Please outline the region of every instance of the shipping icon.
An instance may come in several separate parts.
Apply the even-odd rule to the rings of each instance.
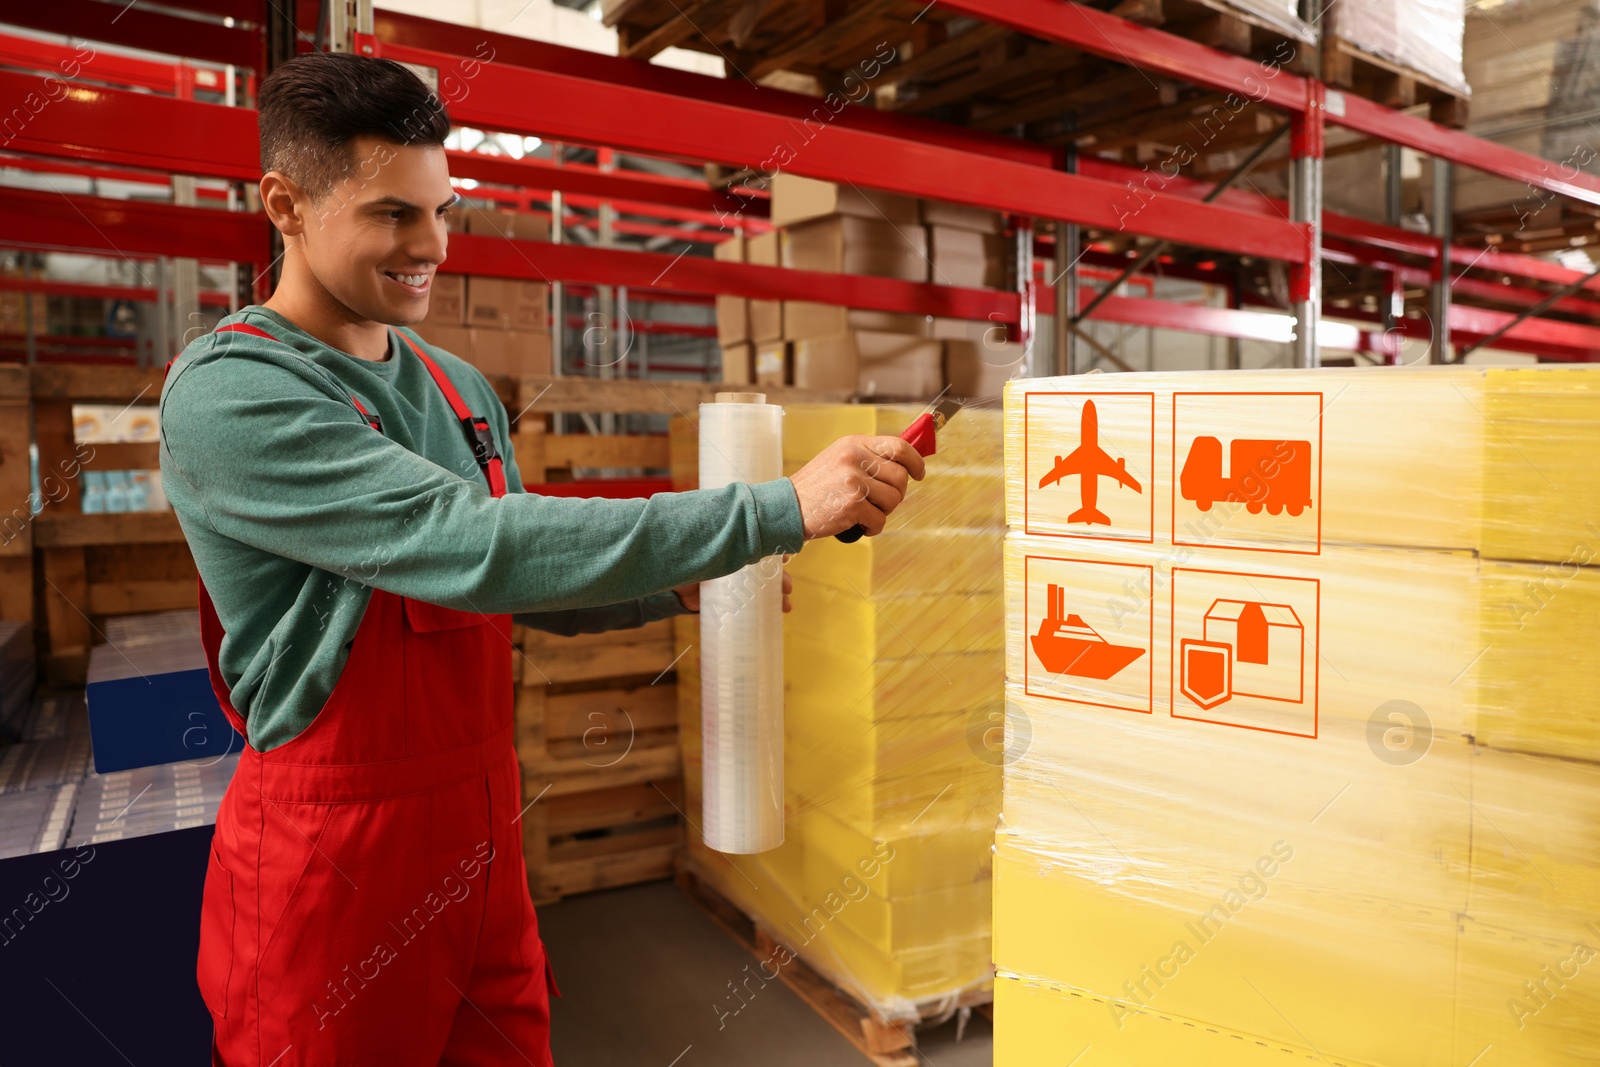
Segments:
[[[1112,645],[1079,616],[1065,614],[1065,588],[1050,583],[1047,587],[1048,609],[1037,633],[1031,637],[1031,644],[1041,664],[1052,674],[1106,680],[1111,678],[1144,654],[1144,649],[1134,646]]]
[[[1310,441],[1255,439],[1234,439],[1229,446],[1227,476],[1222,473],[1223,448],[1221,440],[1212,436],[1195,437],[1182,469],[1179,487],[1183,498],[1194,502],[1200,511],[1208,511],[1216,501],[1243,503],[1249,513],[1258,514],[1264,509],[1273,516],[1285,511],[1296,517],[1312,505],[1311,489],[1312,469]]]
[[[1179,646],[1181,691],[1200,708],[1210,710],[1239,695],[1296,704],[1304,700],[1305,627],[1291,605],[1218,598],[1205,613],[1203,639],[1183,639]]]
[[[1086,399],[1081,413],[1079,446],[1066,457],[1056,456],[1053,468],[1038,482],[1041,490],[1073,474],[1080,477],[1080,507],[1068,516],[1068,523],[1112,525],[1110,518],[1098,509],[1098,484],[1101,477],[1111,478],[1136,492],[1143,492],[1139,482],[1126,472],[1126,459],[1113,459],[1098,443],[1098,417],[1094,402]]]

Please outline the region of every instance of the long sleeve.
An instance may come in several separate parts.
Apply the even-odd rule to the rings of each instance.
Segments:
[[[169,479],[180,479],[207,526],[221,536],[396,594],[459,609],[483,612],[550,612],[621,604],[680,585],[728,573],[765,556],[799,549],[803,536],[797,497],[788,479],[630,500],[548,498],[520,492],[493,499],[477,474],[463,439],[457,474],[367,426],[346,399],[311,376],[266,360],[230,357],[177,367],[163,394],[163,471]]]

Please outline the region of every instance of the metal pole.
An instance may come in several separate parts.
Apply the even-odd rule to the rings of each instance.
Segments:
[[[1295,333],[1292,352],[1294,366],[1308,368],[1320,367],[1318,335],[1322,303],[1321,241],[1324,92],[1321,82],[1311,82],[1311,104],[1304,113],[1291,117],[1291,220],[1307,225],[1307,258],[1305,263],[1292,265],[1290,273],[1290,297],[1295,319]]]
[[[1429,362],[1435,364],[1455,362],[1451,349],[1450,319],[1452,263],[1450,253],[1453,243],[1453,163],[1435,156],[1432,161],[1432,233],[1439,241],[1439,255],[1435,265],[1435,274],[1429,296],[1429,312],[1432,325],[1432,341],[1429,352]]]
[[[1034,240],[1033,220],[1019,217],[1015,219],[1014,263],[1016,286],[1019,296],[1019,317],[1017,341],[1024,346],[1023,363],[1029,377],[1047,376],[1049,368],[1040,365],[1045,362],[1045,354],[1036,347],[1034,268],[1033,244]]]
[[[1055,224],[1054,334],[1054,373],[1060,375],[1080,373],[1076,335],[1071,325],[1077,321],[1079,305],[1078,262],[1081,255],[1081,232],[1077,223],[1066,220],[1057,220]],[[1078,167],[1075,146],[1067,145],[1063,159],[1064,170],[1075,174]]]

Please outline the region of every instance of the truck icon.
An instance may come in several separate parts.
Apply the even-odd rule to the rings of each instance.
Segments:
[[[1228,476],[1222,474],[1222,442],[1216,437],[1202,436],[1195,439],[1180,474],[1180,490],[1183,497],[1194,502],[1201,511],[1208,511],[1216,501],[1243,503],[1252,515],[1265,509],[1274,516],[1285,510],[1295,517],[1311,506],[1311,445],[1306,441],[1236,439],[1229,446]]]

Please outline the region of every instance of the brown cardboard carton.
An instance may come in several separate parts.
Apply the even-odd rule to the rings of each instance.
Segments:
[[[981,341],[963,340],[948,340],[943,342],[945,363],[945,384],[949,386],[950,395],[962,398],[994,397],[1000,394],[1009,377],[1025,375],[1023,345],[1010,343],[988,344]]]
[[[414,328],[418,335],[428,344],[441,349],[468,362],[472,362],[471,347],[471,332],[463,326],[426,321]]]
[[[750,332],[749,339],[759,345],[764,342],[780,340],[784,337],[782,306],[782,301],[750,300],[749,305]],[[747,238],[745,244],[746,260],[753,265],[776,266],[780,265],[780,233],[775,230]]]
[[[725,347],[749,341],[751,337],[750,322],[750,301],[739,297],[719,295],[716,298],[717,335],[719,344]]]
[[[790,356],[788,343],[780,340],[755,345],[755,383],[763,385],[784,385],[790,382]]]
[[[466,276],[459,274],[436,273],[430,286],[428,312],[423,325],[434,324],[449,326],[461,326],[465,324],[465,290]]]
[[[548,241],[550,233],[550,221],[546,216],[536,214],[480,209],[466,208],[461,211],[464,218],[464,232],[473,235],[505,237],[520,240]]]
[[[989,234],[1001,234],[1004,230],[1004,218],[1001,213],[978,207],[933,200],[923,200],[921,221],[927,226],[942,226]]]
[[[923,336],[858,331],[830,337],[794,341],[793,381],[796,386],[818,389],[851,391],[868,396],[903,397],[931,396],[939,391],[942,372],[942,345]]]
[[[783,266],[794,269],[871,275],[920,282],[928,281],[926,232],[920,225],[898,226],[882,221],[848,216],[835,216],[799,224],[786,231],[782,249]]]
[[[917,225],[920,220],[919,204],[915,199],[894,194],[800,177],[781,172],[773,177],[771,184],[771,221],[774,226],[781,227],[813,219],[836,215],[849,215],[909,226]]]
[[[748,342],[721,346],[721,382],[733,384],[750,384],[753,380],[754,356],[754,345]]]
[[[551,372],[551,338],[548,332],[490,329],[474,327],[469,330],[472,336],[470,361],[485,375],[499,375],[515,377],[534,376],[549,376]]]
[[[536,332],[549,331],[549,286],[541,282],[476,276],[467,279],[465,324],[472,327],[507,329]]]
[[[785,301],[783,311],[784,336],[791,340],[834,336],[838,334],[862,330],[920,335],[927,335],[930,320],[925,316],[871,310],[851,309],[834,305],[800,301]]]
[[[715,260],[726,262],[746,262],[745,252],[746,240],[742,234],[736,234],[713,247],[713,256]]]
[[[979,288],[1000,288],[1006,283],[1004,240],[1001,236],[941,226],[929,227],[929,257],[931,261],[931,280],[938,284]]]

